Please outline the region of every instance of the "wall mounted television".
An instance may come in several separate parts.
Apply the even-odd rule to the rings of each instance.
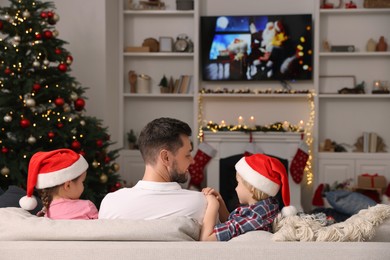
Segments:
[[[286,14],[282,15],[252,15],[230,16],[201,16],[200,34],[202,80],[207,81],[282,81],[313,80],[313,30],[311,14]]]

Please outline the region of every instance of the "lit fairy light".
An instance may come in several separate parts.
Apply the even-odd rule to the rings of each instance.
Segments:
[[[315,116],[315,110],[314,99],[315,93],[310,92],[308,95],[308,100],[310,108],[310,110],[309,119],[307,123],[304,131],[306,138],[306,142],[309,148],[308,151],[309,158],[308,158],[304,171],[306,175],[306,184],[310,186],[313,182],[314,175],[313,174],[313,134],[312,132],[314,124]]]

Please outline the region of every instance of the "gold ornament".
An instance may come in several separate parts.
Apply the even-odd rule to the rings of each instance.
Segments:
[[[118,172],[120,168],[119,164],[115,163],[114,162],[113,167],[116,173],[117,172]]]
[[[10,171],[8,167],[4,166],[1,170],[1,174],[6,177],[8,177],[8,174],[9,176]]]
[[[92,163],[92,166],[95,168],[99,167],[99,161],[98,163],[95,159]]]
[[[106,183],[108,180],[108,176],[107,175],[103,173],[100,177],[100,182],[102,183]]]

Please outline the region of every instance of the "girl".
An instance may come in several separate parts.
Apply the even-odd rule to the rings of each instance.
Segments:
[[[80,155],[69,149],[59,149],[48,152],[38,152],[32,156],[29,164],[27,186],[27,195],[21,198],[19,202],[20,206],[26,210],[33,210],[37,205],[37,199],[32,195],[35,187],[40,191],[41,198],[43,205],[43,209],[38,215],[47,217],[53,219],[98,219],[98,211],[96,207],[91,201],[79,199],[84,189],[84,183],[86,176],[86,172],[88,165],[87,161]]]
[[[240,204],[244,205],[237,208],[229,214],[223,199],[218,192],[211,188],[206,188],[202,190],[206,196],[208,203],[201,231],[200,240],[225,241],[244,233],[255,230],[263,230],[272,232],[272,224],[274,220],[280,212],[278,202],[274,197],[281,187],[283,202],[285,206],[282,210],[282,216],[295,215],[296,211],[295,207],[289,206],[290,202],[289,187],[287,174],[284,166],[278,159],[261,154],[256,154],[250,156],[241,158],[235,166],[237,172],[236,176],[237,182],[236,190]],[[216,224],[218,213],[220,223]]]

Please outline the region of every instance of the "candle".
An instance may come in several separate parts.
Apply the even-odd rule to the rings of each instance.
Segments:
[[[249,120],[249,127],[254,129],[256,126],[255,117],[253,116],[251,116]]]
[[[241,125],[239,126],[244,125],[244,118],[241,116],[239,116],[238,119],[238,125]]]
[[[285,131],[289,131],[290,127],[289,128],[290,125],[288,121],[284,121],[282,125],[282,126]]]

